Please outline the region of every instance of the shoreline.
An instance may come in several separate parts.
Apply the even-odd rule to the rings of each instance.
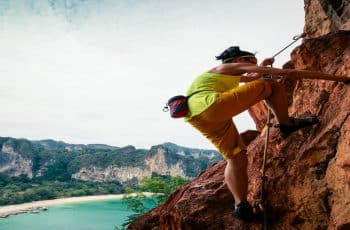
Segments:
[[[40,211],[46,211],[47,209],[46,207],[65,204],[80,203],[95,201],[102,201],[107,200],[122,199],[125,194],[109,194],[105,195],[99,195],[87,196],[75,197],[61,198],[49,200],[34,201],[32,202],[12,205],[0,206],[0,218],[5,218],[11,215],[16,215],[18,214],[31,212],[36,213]],[[150,196],[154,193],[146,192],[142,192],[146,196]],[[130,195],[136,195],[134,192]]]

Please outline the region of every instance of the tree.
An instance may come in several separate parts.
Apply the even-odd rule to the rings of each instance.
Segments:
[[[142,192],[137,192],[135,196],[134,194],[136,193],[131,193],[131,191],[127,191],[130,192],[126,194],[123,198],[124,202],[126,202],[128,209],[129,209],[136,213],[143,213],[147,211],[147,209],[144,205],[144,201],[146,197]]]
[[[129,224],[136,218],[150,209],[145,206],[146,196],[141,192],[152,192],[153,194],[151,197],[155,202],[153,206],[159,205],[167,200],[172,193],[182,185],[188,182],[187,180],[179,176],[173,177],[160,175],[156,175],[150,178],[145,177],[140,180],[140,186],[135,189],[129,188],[126,189],[127,194],[122,198],[127,205],[129,209],[136,213],[128,217],[128,220],[123,224],[123,228]]]
[[[174,177],[168,176],[156,176],[150,178],[144,177],[141,181],[141,185],[140,187],[142,191],[145,191],[154,193],[155,194],[151,196],[154,198],[158,201],[157,204],[159,204],[165,202],[168,198],[177,188],[186,183],[187,183],[187,180],[179,176]]]

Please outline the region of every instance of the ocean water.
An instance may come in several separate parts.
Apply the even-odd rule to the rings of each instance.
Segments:
[[[48,207],[48,211],[42,211],[36,214],[30,213],[9,216],[9,217],[0,219],[0,230],[114,230],[115,226],[119,227],[121,230],[121,226],[128,218],[128,216],[135,213],[129,210],[128,211],[126,204],[121,200],[111,200],[107,201],[101,201],[85,203],[69,204],[53,206]],[[145,205],[149,207],[154,203],[150,201]]]

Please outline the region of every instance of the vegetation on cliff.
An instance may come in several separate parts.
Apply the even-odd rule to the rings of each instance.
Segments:
[[[127,146],[122,148],[105,145],[75,145],[51,140],[37,141],[31,141],[23,139],[17,139],[6,137],[0,137],[0,172],[9,175],[13,175],[16,168],[1,169],[10,164],[13,159],[9,159],[9,154],[4,153],[4,149],[19,155],[24,159],[31,162],[31,172],[34,178],[39,178],[45,180],[66,180],[83,168],[92,167],[107,168],[108,166],[119,167],[134,167],[145,168],[145,159],[150,158],[158,153],[159,149],[163,151],[167,165],[172,165],[180,163],[186,177],[194,177],[200,172],[205,169],[210,165],[222,159],[219,153],[213,150],[205,150],[185,148],[174,144],[168,143],[161,145],[153,146],[150,150],[138,149],[132,146]],[[18,174],[26,174],[30,177],[27,172],[17,173]]]
[[[157,168],[179,164],[187,178],[193,177],[213,163],[222,159],[216,151],[185,148],[170,143],[154,146],[149,150],[140,149],[130,146],[120,148],[106,145],[75,145],[53,140],[33,141],[4,137],[0,137],[0,205],[15,204],[39,200],[76,196],[124,193],[126,186],[136,191],[146,191],[164,194],[154,198],[158,201],[163,201],[184,179],[168,175],[161,175],[154,171],[152,179],[143,179],[139,188],[139,181],[135,178],[125,181],[121,181],[116,177],[104,178],[97,180],[83,180],[75,179],[71,176],[84,168],[94,167],[105,168],[110,166],[117,167],[126,167],[146,168],[145,159],[149,159],[156,155],[160,150],[164,155],[165,166],[156,163]]]
[[[130,216],[126,222],[122,225],[125,227],[133,221],[139,216],[147,212],[150,208],[161,204],[165,202],[171,195],[174,192],[182,185],[188,183],[188,180],[178,176],[174,177],[169,176],[165,175],[159,175],[155,174],[148,178],[146,176],[141,180],[140,185],[136,187],[130,187],[126,188],[126,194],[123,198],[129,209],[135,212],[135,214]],[[143,192],[151,192],[154,194],[150,197],[146,198]],[[151,202],[153,205],[146,205],[147,201]]]
[[[10,177],[0,173],[0,205],[5,205],[16,204],[34,201],[68,197],[93,195],[112,194],[119,194],[124,193],[125,190],[123,185],[117,181],[109,182],[96,182],[86,181],[70,180],[47,180],[33,179],[35,180],[30,179],[24,175],[17,177]]]
[[[142,192],[148,192],[155,193],[151,196],[157,205],[162,203],[166,201],[172,193],[182,185],[189,181],[179,176],[173,177],[166,175],[158,175],[156,174],[151,177],[144,177],[141,181],[139,186],[133,187],[127,187],[126,190],[127,194],[124,196],[124,200],[128,205],[129,209],[130,209],[137,213],[144,213],[148,209],[142,201],[145,197]],[[135,196],[130,194],[138,194]]]

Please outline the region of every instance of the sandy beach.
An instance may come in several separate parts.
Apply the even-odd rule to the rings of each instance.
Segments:
[[[124,195],[125,194],[112,194],[110,195],[102,195],[90,196],[74,197],[64,198],[49,200],[36,201],[28,203],[18,204],[14,205],[0,206],[0,218],[5,218],[9,216],[10,215],[14,215],[22,213],[33,212],[35,212],[41,210],[45,210],[46,207],[57,205],[66,204],[86,202],[97,201],[109,200],[118,199],[122,199]],[[152,195],[152,193],[143,192],[144,196],[148,196]]]

